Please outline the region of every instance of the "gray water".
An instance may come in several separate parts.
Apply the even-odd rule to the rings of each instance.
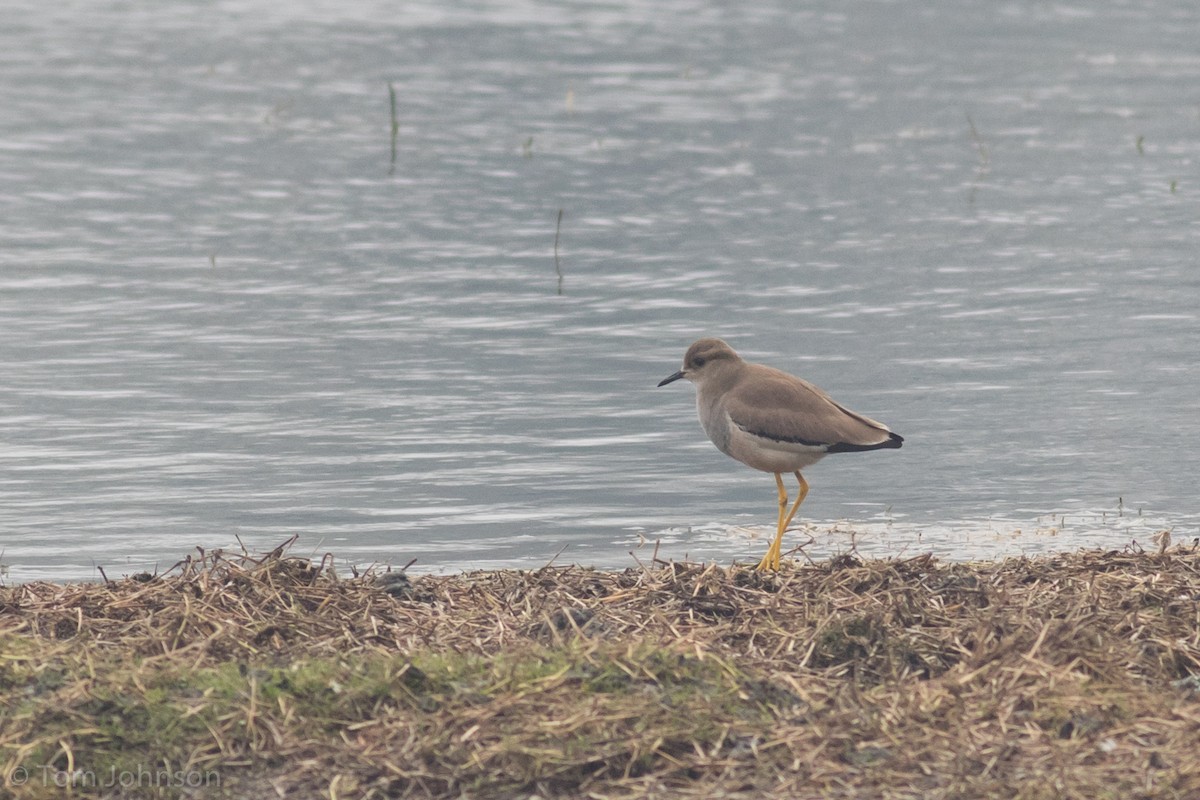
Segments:
[[[415,571],[578,563],[618,568],[654,557],[757,561],[775,517],[774,482],[716,452],[699,428],[687,383],[656,389],[695,337],[721,335],[748,357],[800,374],[907,437],[903,450],[830,457],[812,469],[801,531],[788,536],[814,559],[832,552],[977,558],[1089,547],[1147,546],[1160,528],[1183,540],[1198,535],[1200,288],[1200,94],[1199,12],[1193,3],[824,3],[554,3],[214,2],[183,4],[7,1],[0,29],[0,559],[9,580],[89,578],[167,567],[197,547],[268,549],[297,533],[299,554],[332,553],[339,566],[414,562]],[[394,159],[388,83],[397,99]]]

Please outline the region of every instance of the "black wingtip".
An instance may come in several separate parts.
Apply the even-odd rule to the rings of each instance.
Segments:
[[[828,446],[826,453],[861,452],[882,449],[896,449],[901,448],[904,438],[898,434],[888,431],[889,438],[879,443],[864,445],[841,442]]]

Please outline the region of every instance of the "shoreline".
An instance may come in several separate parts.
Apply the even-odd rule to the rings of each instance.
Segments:
[[[0,587],[0,694],[10,712],[0,718],[0,761],[6,792],[17,798],[61,797],[67,791],[98,797],[778,797],[1193,798],[1200,795],[1195,743],[1200,740],[1200,548],[1194,545],[1150,553],[1088,551],[991,562],[942,562],[929,556],[865,561],[852,554],[763,575],[744,565],[662,563],[610,571],[571,566],[410,576],[397,572],[339,578],[328,563],[290,556],[284,545],[265,555],[213,553],[186,559],[167,575],[73,584],[31,583]]]

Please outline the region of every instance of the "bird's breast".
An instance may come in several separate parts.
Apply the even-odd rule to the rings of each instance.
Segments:
[[[699,419],[706,434],[716,447],[724,453],[730,456],[731,421],[723,409],[718,407],[718,403],[697,392],[697,410]]]

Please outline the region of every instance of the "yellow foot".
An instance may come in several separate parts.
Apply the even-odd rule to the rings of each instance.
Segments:
[[[767,552],[757,566],[756,569],[760,571],[779,571],[781,560],[780,548],[779,546],[780,542],[777,538],[771,545]]]

